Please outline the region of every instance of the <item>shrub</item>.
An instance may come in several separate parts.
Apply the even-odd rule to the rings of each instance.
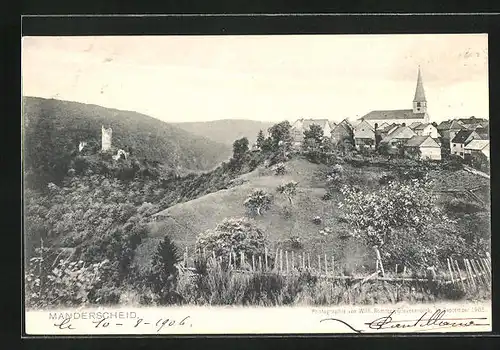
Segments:
[[[293,235],[289,238],[290,246],[293,249],[301,249],[303,246],[301,237],[297,235]]]
[[[292,204],[293,206],[293,198],[296,194],[298,185],[298,183],[294,181],[292,181],[285,184],[280,185],[276,188],[277,192],[282,194],[286,196],[291,206]]]
[[[451,233],[453,224],[436,205],[436,197],[432,192],[430,184],[423,181],[414,180],[403,184],[392,182],[382,188],[372,192],[366,192],[355,190],[346,186],[342,191],[346,200],[339,206],[343,208],[346,217],[353,228],[356,236],[362,239],[369,247],[382,248],[384,258],[401,259],[397,263],[407,263],[412,260],[414,264],[421,264],[424,257],[436,261],[438,249],[436,240],[442,239]]]
[[[93,297],[93,292],[97,290],[98,284],[103,278],[103,270],[110,261],[104,260],[100,263],[88,264],[81,260],[77,261],[61,260],[55,267],[51,267],[48,261],[41,256],[32,258],[26,272],[25,279],[26,283],[25,293],[27,307],[41,307],[62,305],[66,306],[83,305],[91,302],[100,303],[105,302],[105,300]]]
[[[215,253],[216,257],[222,257],[224,264],[228,263],[230,252],[234,252],[238,258],[241,252],[245,253],[247,257],[253,255],[264,255],[265,241],[264,232],[251,220],[244,218],[232,218],[226,219],[213,230],[209,230],[199,235],[196,242],[196,249]],[[239,259],[237,258],[235,263],[239,264]]]
[[[244,206],[249,210],[251,214],[261,215],[267,210],[269,210],[272,202],[272,195],[268,193],[263,190],[254,190],[247,198],[244,203]]]
[[[279,176],[280,175],[284,175],[286,172],[286,168],[285,164],[281,163],[279,163],[275,165],[274,168],[275,175]]]
[[[317,216],[313,218],[312,221],[314,224],[319,225],[322,223],[321,217]]]

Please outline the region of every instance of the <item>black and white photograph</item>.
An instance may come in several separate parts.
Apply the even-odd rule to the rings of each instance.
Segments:
[[[474,332],[491,330],[491,239],[488,34],[373,34],[369,35],[289,35],[27,36],[22,39],[22,154],[23,168],[24,305],[27,334],[107,334],[265,333]],[[313,320],[292,325],[294,312]]]

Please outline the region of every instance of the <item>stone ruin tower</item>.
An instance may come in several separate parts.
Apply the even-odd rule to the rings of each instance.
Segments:
[[[102,151],[106,151],[110,150],[112,141],[112,128],[105,128],[103,125],[102,127]]]

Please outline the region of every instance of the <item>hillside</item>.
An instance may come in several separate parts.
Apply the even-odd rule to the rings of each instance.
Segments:
[[[113,128],[112,141],[113,146],[119,148],[131,147],[134,156],[138,158],[145,158],[163,163],[166,167],[179,169],[202,170],[212,169],[231,155],[231,148],[223,144],[212,141],[204,137],[194,135],[180,128],[140,113],[110,109],[98,106],[66,101],[29,97],[23,97],[24,135],[24,154],[26,167],[38,168],[57,167],[60,162],[64,163],[69,155],[76,150],[81,140],[100,148],[101,138],[101,125]]]
[[[198,234],[214,227],[225,218],[246,216],[245,208],[243,204],[248,195],[255,189],[262,189],[274,195],[274,200],[271,209],[262,216],[254,219],[267,235],[270,249],[274,250],[279,247],[299,253],[303,251],[316,255],[321,254],[335,255],[339,268],[363,270],[363,266],[370,266],[374,262],[373,252],[358,241],[348,235],[351,229],[343,222],[338,204],[342,199],[340,193],[334,194],[332,199],[327,201],[322,198],[325,193],[325,176],[326,166],[311,163],[303,159],[295,159],[286,163],[287,173],[282,176],[276,176],[270,169],[261,167],[248,174],[244,174],[234,181],[235,186],[209,194],[199,198],[172,206],[154,215],[157,221],[152,224],[149,237],[137,248],[136,261],[140,266],[150,260],[151,251],[165,234],[169,234],[182,250],[186,247],[192,252]],[[489,186],[483,179],[464,171],[439,170],[429,173],[435,182],[435,189],[440,196],[439,202],[445,205],[455,198],[464,198],[464,192],[445,193],[441,191],[455,190],[457,184],[461,184],[465,190],[481,185],[486,186],[484,191],[489,192]],[[392,174],[396,176],[396,172],[375,166],[367,166],[360,168],[345,164],[344,168],[349,182],[354,183],[366,189],[374,189],[380,187],[379,180],[383,175]],[[290,205],[286,198],[276,192],[276,186],[293,180],[300,184],[288,217],[286,212]],[[290,240],[291,236],[299,236],[302,243],[302,248],[292,248]],[[467,231],[472,219],[464,213],[458,216],[466,219],[461,223]],[[332,232],[325,236],[319,232],[326,227],[332,228]],[[316,215],[322,219],[321,225],[315,224],[312,220]],[[484,227],[477,230],[488,230]]]
[[[206,137],[213,141],[231,145],[235,140],[243,137],[247,137],[251,143],[255,142],[260,129],[261,130],[265,131],[274,124],[259,121],[247,120],[225,119],[206,122],[195,122],[175,123],[175,125],[193,134]]]
[[[270,169],[260,168],[239,178],[241,185],[209,194],[191,201],[175,205],[157,214],[157,222],[153,224],[153,235],[138,247],[136,257],[140,264],[147,261],[150,250],[167,231],[181,248],[187,247],[192,250],[198,233],[213,228],[225,218],[245,216],[244,200],[252,190],[257,188],[266,190],[274,195],[274,201],[271,210],[261,217],[255,219],[268,235],[268,239],[273,250],[279,246],[292,251],[289,240],[291,235],[299,235],[303,244],[303,250],[316,254],[332,254],[347,267],[358,267],[372,260],[362,246],[352,238],[345,237],[346,229],[338,220],[339,214],[336,200],[326,201],[322,200],[325,190],[324,173],[326,166],[314,164],[302,159],[296,159],[287,163],[287,175],[277,177]],[[300,184],[295,197],[290,217],[286,217],[285,210],[291,206],[286,198],[276,192],[276,186],[293,180]],[[335,232],[327,236],[321,235],[319,231],[327,226],[334,227]],[[323,220],[322,224],[316,225],[311,220],[316,216],[320,216]]]

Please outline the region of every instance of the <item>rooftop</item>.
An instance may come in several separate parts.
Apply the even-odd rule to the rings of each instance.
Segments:
[[[379,110],[371,111],[360,119],[371,120],[395,120],[399,119],[403,120],[408,119],[420,119],[424,120],[426,114],[422,113],[413,113],[413,109],[405,109],[401,110]]]
[[[469,136],[475,131],[472,130],[460,130],[451,141],[453,143],[464,143]]]
[[[489,145],[489,140],[485,140],[475,139],[471,141],[465,146],[465,149],[472,150],[478,150],[478,151],[482,150]]]

